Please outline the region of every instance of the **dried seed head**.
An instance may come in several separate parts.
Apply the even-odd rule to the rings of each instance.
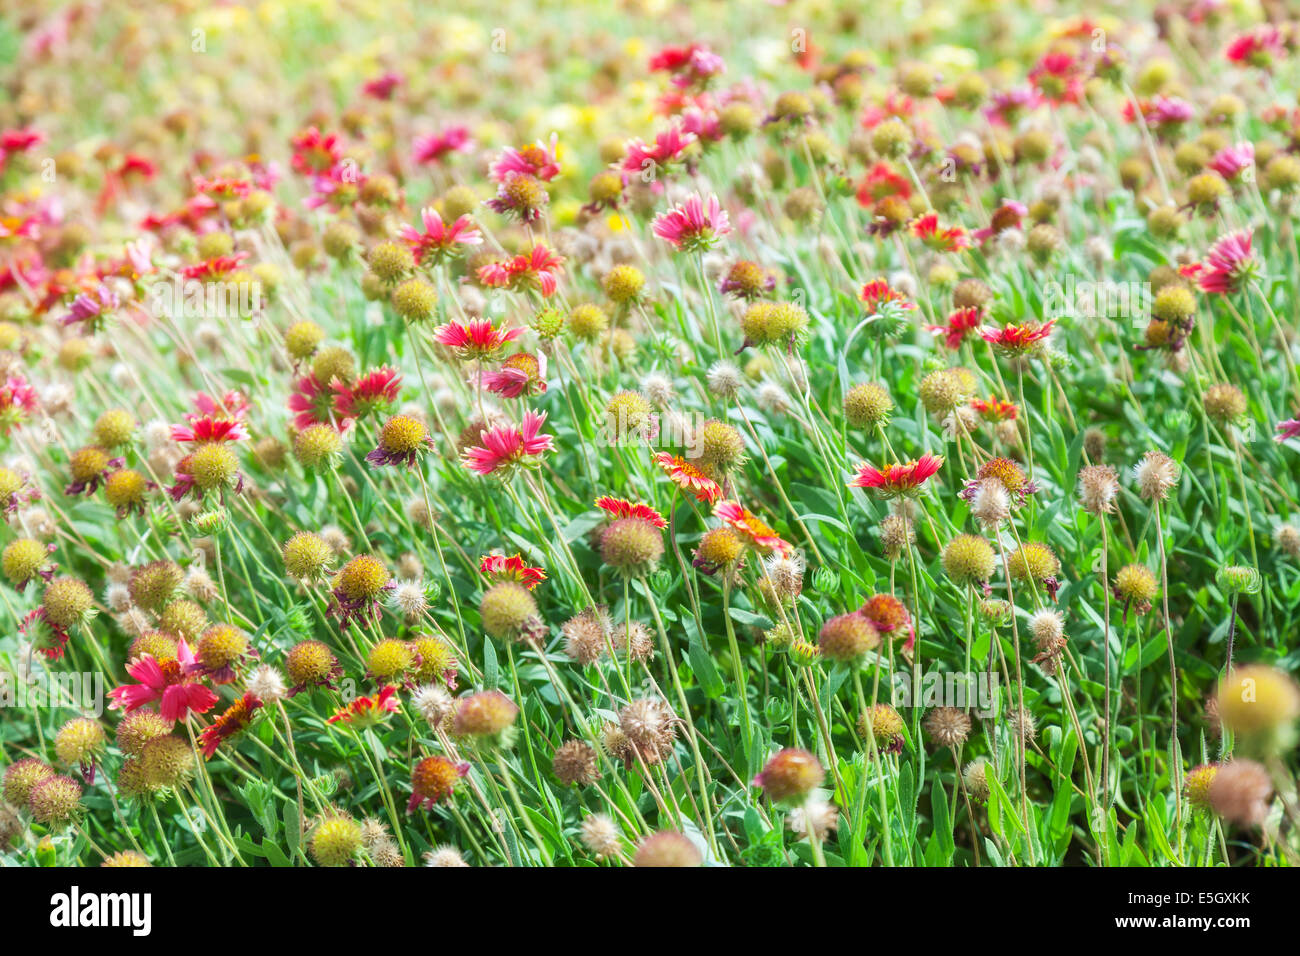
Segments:
[[[661,831],[646,838],[638,848],[634,858],[634,867],[693,867],[702,865],[702,856],[694,844],[682,834],[675,831]]]
[[[571,739],[563,743],[556,749],[552,763],[552,771],[557,780],[564,785],[588,786],[600,778],[600,773],[597,767],[597,752],[583,740]]]
[[[1079,472],[1078,487],[1081,505],[1085,511],[1098,516],[1111,513],[1114,509],[1115,501],[1119,491],[1118,475],[1113,467],[1102,465],[1092,465],[1084,468]]]
[[[1179,466],[1168,456],[1161,452],[1153,450],[1147,452],[1139,463],[1134,466],[1134,474],[1140,495],[1148,501],[1163,501],[1179,480]]]
[[[1248,759],[1235,759],[1220,767],[1207,791],[1207,800],[1211,809],[1225,820],[1247,827],[1257,827],[1265,821],[1268,815],[1273,786],[1267,770],[1260,764]]]
[[[970,733],[971,723],[969,716],[961,710],[951,707],[937,707],[928,714],[924,723],[926,730],[939,746],[956,747],[964,743]]]
[[[786,748],[770,758],[754,781],[775,802],[797,802],[806,797],[821,784],[825,776],[825,772],[816,757],[807,751],[797,748]]]
[[[580,838],[583,845],[592,855],[601,860],[617,856],[621,849],[621,834],[615,822],[605,814],[591,814],[584,819],[580,828]]]

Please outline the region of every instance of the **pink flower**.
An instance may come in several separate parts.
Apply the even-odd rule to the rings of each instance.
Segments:
[[[672,244],[676,249],[689,252],[701,251],[712,247],[720,239],[732,230],[726,212],[722,210],[717,196],[712,194],[706,202],[698,193],[673,208],[659,215],[655,220],[652,227],[654,235]]]
[[[523,287],[536,287],[546,299],[556,292],[558,288],[558,270],[564,259],[539,242],[528,254],[520,254],[508,260],[490,263],[479,268],[477,275],[480,282],[489,287],[517,289]]]
[[[185,443],[193,442],[200,443],[234,441],[246,440],[250,435],[242,422],[228,419],[218,419],[207,416],[188,416],[189,424],[172,424],[171,429],[171,438],[175,441]]]
[[[1209,164],[1209,168],[1217,172],[1227,180],[1234,180],[1253,165],[1254,159],[1254,145],[1249,142],[1240,142],[1232,146],[1225,147],[1214,156]]]
[[[158,660],[146,652],[127,667],[128,673],[140,683],[119,686],[108,693],[113,702],[109,709],[121,709],[131,712],[148,703],[161,699],[159,713],[165,720],[185,720],[189,713],[204,714],[218,702],[218,696],[210,689],[197,682],[196,674],[199,668],[192,651],[182,637],[177,642],[177,658]]]
[[[520,327],[509,329],[493,327],[491,320],[474,320],[466,324],[451,322],[435,328],[433,337],[438,343],[454,350],[462,359],[480,359],[491,355],[523,334],[524,328]]]
[[[1196,280],[1200,289],[1207,293],[1229,294],[1237,291],[1241,283],[1254,277],[1258,269],[1258,262],[1252,254],[1252,232],[1248,230],[1237,230],[1221,237],[1212,244],[1203,261],[1180,267],[1180,273]]]
[[[384,100],[390,100],[396,89],[403,82],[400,74],[390,71],[374,79],[367,81],[362,88],[363,93],[374,98]]]
[[[654,146],[647,146],[641,139],[636,139],[630,144],[622,165],[623,176],[625,183],[629,177],[643,174],[648,171],[653,173],[679,157],[683,150],[692,143],[695,137],[674,126],[656,135]]]
[[[1252,30],[1238,35],[1231,40],[1225,50],[1225,58],[1236,65],[1256,66],[1262,69],[1269,69],[1272,65],[1274,57],[1285,53],[1285,46],[1280,33],[1276,27],[1269,25],[1262,25]]]
[[[417,263],[424,263],[426,256],[436,263],[443,256],[457,252],[457,245],[477,245],[483,243],[482,235],[475,227],[471,218],[464,214],[449,225],[445,224],[437,211],[431,207],[425,207],[421,213],[423,232],[410,225],[402,225],[399,235],[412,251]]]
[[[981,322],[981,310],[973,305],[955,310],[948,315],[945,325],[926,325],[927,331],[944,335],[946,347],[952,350],[958,349],[968,334],[979,329]]]
[[[521,352],[508,357],[499,369],[484,372],[481,377],[481,384],[490,391],[506,398],[517,398],[523,395],[541,394],[547,390],[546,375],[546,354],[533,355],[529,353]]]
[[[1300,437],[1300,419],[1293,419],[1279,422],[1276,428],[1278,433],[1275,437],[1275,441],[1281,443],[1293,438]]]
[[[11,376],[0,387],[0,435],[8,435],[14,427],[19,427],[22,423],[37,407],[37,398],[34,390],[22,376]]]
[[[440,132],[416,138],[413,145],[413,162],[420,166],[432,162],[441,162],[450,153],[468,151],[472,146],[472,138],[469,130],[463,126],[452,126]]]
[[[487,475],[503,469],[507,474],[516,466],[537,464],[536,457],[553,449],[553,436],[538,433],[546,418],[546,414],[529,411],[524,414],[521,426],[498,426],[482,431],[480,435],[480,446],[467,449],[462,456],[462,462],[465,467],[479,474]]]
[[[382,366],[365,373],[349,386],[335,380],[330,385],[335,394],[334,408],[338,416],[344,419],[356,419],[391,407],[396,401],[400,392],[402,377],[394,368]]]
[[[61,323],[66,326],[76,323],[82,323],[88,331],[98,331],[108,313],[119,306],[119,297],[105,285],[101,284],[91,293],[82,292],[76,296],[70,308],[69,314],[62,319]]]
[[[491,164],[490,171],[491,178],[498,183],[504,183],[511,173],[528,175],[544,181],[550,181],[559,173],[560,167],[556,158],[558,136],[552,133],[549,147],[540,142],[519,149],[509,148],[504,149],[500,157]]]

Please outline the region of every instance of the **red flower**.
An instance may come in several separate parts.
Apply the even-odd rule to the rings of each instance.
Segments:
[[[718,483],[706,475],[697,467],[680,456],[675,456],[667,452],[658,452],[653,457],[653,461],[662,468],[667,476],[682,490],[694,495],[697,501],[710,504],[717,502],[722,495],[722,490]]]
[[[595,500],[595,505],[617,519],[630,518],[637,518],[648,522],[658,528],[662,529],[667,527],[667,522],[659,512],[647,505],[640,503],[634,503],[625,499],[618,499],[611,496],[603,496]]]
[[[864,463],[859,465],[855,476],[849,481],[848,486],[872,489],[883,497],[894,497],[913,494],[931,477],[937,473],[944,460],[942,456],[926,453],[919,459],[902,464],[887,464],[881,470]]]
[[[247,728],[251,724],[253,713],[263,705],[261,699],[253,693],[246,693],[235,701],[206,728],[202,732],[199,737],[205,759],[211,759],[222,742]]]
[[[447,323],[435,329],[434,334],[435,341],[454,350],[463,359],[481,359],[490,356],[523,334],[524,328],[500,329],[493,326],[490,320],[476,320],[467,324]]]
[[[909,301],[904,293],[892,288],[886,278],[876,278],[864,284],[858,297],[865,305],[865,310],[870,314],[877,314],[881,312],[882,308],[892,303],[897,303],[896,307],[908,311],[916,309],[915,303]]]
[[[396,687],[386,686],[373,696],[360,696],[354,699],[327,719],[327,723],[343,722],[362,728],[373,726],[381,721],[386,714],[398,712],[400,705],[396,695]]]
[[[289,397],[288,409],[295,414],[294,427],[300,430],[307,428],[314,424],[331,424],[343,431],[350,423],[346,418],[338,422],[335,417],[335,406],[336,396],[314,374],[310,373],[299,378],[295,384],[296,392]]]
[[[402,377],[394,368],[382,366],[362,374],[350,387],[336,380],[331,383],[331,388],[335,392],[334,407],[338,416],[344,419],[356,419],[387,409],[395,403],[400,392]]]
[[[954,350],[958,349],[968,334],[979,329],[982,316],[981,310],[977,307],[972,306],[955,310],[948,315],[946,325],[926,325],[927,330],[936,333],[942,333],[945,338],[945,344],[947,348]]]
[[[412,251],[417,263],[423,263],[426,257],[437,263],[444,255],[455,254],[459,245],[479,245],[484,240],[469,215],[462,215],[449,225],[445,224],[438,212],[431,207],[425,207],[421,213],[423,232],[410,225],[402,225],[399,235]]]
[[[1182,275],[1195,279],[1201,291],[1209,293],[1228,294],[1235,293],[1243,281],[1254,277],[1258,269],[1258,262],[1252,254],[1252,232],[1244,228],[1222,236],[1211,245],[1204,261],[1183,266],[1179,270]]]
[[[317,127],[312,126],[296,134],[290,141],[294,151],[291,163],[294,170],[302,174],[317,173],[329,170],[341,159],[342,153],[337,134],[322,134]]]
[[[970,246],[970,240],[965,229],[959,226],[940,229],[938,225],[938,217],[936,213],[929,213],[913,221],[910,228],[913,235],[920,239],[930,249],[942,252],[957,252]]]
[[[491,288],[509,288],[513,290],[528,287],[536,287],[547,299],[558,290],[558,270],[564,259],[550,251],[543,243],[537,243],[528,254],[520,254],[511,259],[487,264],[479,268],[477,275],[480,282]]]
[[[19,427],[36,408],[37,400],[35,391],[22,376],[10,376],[0,387],[0,435],[8,435],[14,428]]]
[[[127,672],[140,683],[119,686],[108,693],[113,702],[109,709],[123,709],[129,712],[155,700],[160,700],[159,713],[165,720],[185,720],[189,713],[204,714],[218,702],[217,694],[197,681],[199,667],[193,653],[184,639],[177,640],[177,657],[159,660],[146,653],[127,666]]]
[[[172,424],[171,429],[171,438],[178,442],[195,442],[199,443],[212,442],[237,441],[247,439],[249,435],[243,422],[226,419],[216,419],[206,416],[187,416],[190,420],[189,424]]]
[[[553,436],[538,434],[547,414],[529,411],[524,414],[521,426],[499,426],[482,431],[480,437],[481,445],[467,449],[461,458],[465,467],[482,475],[487,475],[503,469],[508,473],[516,466],[540,464],[533,459],[554,447]]]
[[[1018,413],[1018,407],[1013,403],[999,399],[993,395],[987,400],[973,399],[970,404],[971,408],[987,420],[993,421],[1016,420]]]
[[[469,151],[473,144],[470,132],[465,126],[452,126],[440,132],[416,138],[413,145],[413,162],[420,166],[432,162],[441,162],[449,153]]]
[[[981,331],[982,338],[996,347],[1012,352],[1023,352],[1033,347],[1048,337],[1055,323],[1054,319],[1041,324],[1008,325],[999,330],[985,329]]]
[[[240,252],[227,256],[216,256],[202,262],[182,268],[182,275],[187,279],[197,279],[205,281],[219,278],[233,271],[250,255],[246,252]]]
[[[870,620],[880,634],[887,634],[906,628],[908,636],[903,650],[910,653],[915,641],[915,633],[908,610],[901,600],[891,594],[875,594],[864,603],[858,612]]]
[[[509,557],[498,554],[490,554],[481,557],[479,572],[495,580],[506,579],[517,581],[530,590],[547,578],[543,568],[527,566],[519,553]]]
[[[713,514],[732,528],[742,534],[756,550],[765,555],[775,553],[783,557],[790,557],[794,550],[793,546],[779,537],[776,532],[755,515],[733,500],[724,500],[715,505]]]
[[[1268,69],[1272,66],[1274,57],[1285,54],[1285,45],[1277,27],[1269,25],[1262,25],[1250,31],[1235,36],[1226,47],[1224,55],[1227,60],[1238,65],[1256,66],[1262,69]]]
[[[869,207],[882,198],[893,196],[906,200],[910,198],[912,189],[910,180],[905,176],[898,173],[888,164],[882,161],[875,164],[869,171],[857,192],[858,203],[864,207]]]

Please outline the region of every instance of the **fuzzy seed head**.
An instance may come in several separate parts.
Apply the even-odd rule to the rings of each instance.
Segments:
[[[290,650],[285,659],[285,669],[291,684],[296,687],[306,687],[324,684],[331,680],[338,667],[338,662],[327,646],[320,641],[312,640],[299,643]]]
[[[348,599],[355,602],[368,602],[377,600],[390,580],[390,573],[380,560],[370,555],[363,554],[353,558],[344,565],[337,576],[336,585],[340,592]]]
[[[971,724],[969,716],[961,710],[953,707],[936,707],[928,714],[924,723],[926,731],[939,746],[948,747],[957,747],[964,743],[970,732]]]
[[[328,572],[328,567],[334,556],[333,550],[322,537],[314,533],[302,531],[294,534],[282,547],[282,556],[286,572],[292,578],[303,581],[319,580],[325,577]]]
[[[699,851],[687,837],[675,831],[660,831],[644,839],[636,851],[633,863],[635,867],[695,867],[702,865],[702,857]]]
[[[88,718],[74,718],[65,723],[58,732],[55,738],[55,753],[60,761],[71,766],[91,764],[106,746],[107,740],[103,729],[99,722]]]
[[[597,765],[597,753],[587,742],[571,738],[556,749],[552,764],[552,771],[557,780],[563,785],[587,786],[599,779],[600,775]]]
[[[1266,768],[1253,760],[1243,759],[1234,759],[1220,767],[1207,791],[1207,798],[1210,808],[1223,819],[1247,827],[1257,827],[1266,820],[1273,791],[1272,781]]]
[[[177,787],[188,781],[193,775],[195,768],[195,754],[189,742],[177,736],[168,734],[153,738],[145,743],[140,753],[140,763],[144,778],[151,787]]]
[[[942,552],[942,565],[948,577],[961,587],[990,581],[995,565],[995,554],[987,540],[979,536],[970,534],[962,534],[951,540]]]
[[[1179,466],[1173,459],[1161,452],[1153,450],[1147,452],[1139,463],[1134,466],[1134,474],[1140,495],[1146,500],[1156,502],[1163,501],[1179,480]]]
[[[601,534],[599,547],[602,560],[608,566],[626,575],[634,577],[643,576],[654,570],[662,556],[664,549],[662,532],[650,522],[640,518],[629,517],[617,520],[607,525]]]
[[[61,629],[66,630],[82,623],[92,612],[95,598],[89,587],[80,579],[72,577],[61,577],[55,579],[46,587],[42,601],[48,622]]]
[[[486,737],[498,735],[514,724],[519,712],[518,707],[500,691],[490,690],[473,694],[463,698],[458,703],[453,720],[453,732],[459,736],[481,736]]]
[[[409,322],[422,322],[433,318],[437,311],[438,297],[435,287],[425,280],[417,277],[402,281],[393,291],[391,299],[395,311],[400,317]]]
[[[16,806],[25,806],[33,789],[40,783],[55,776],[55,770],[47,764],[35,758],[23,758],[9,765],[5,771],[3,781],[4,802]]]
[[[508,641],[518,639],[538,615],[538,608],[531,592],[523,585],[514,581],[504,580],[496,583],[485,592],[480,603],[480,613],[484,631],[493,638]]]
[[[184,579],[184,572],[175,562],[164,560],[157,560],[133,569],[128,582],[128,588],[132,599],[135,604],[147,610],[156,611],[165,605],[175,594]]]
[[[1159,589],[1155,576],[1145,564],[1130,564],[1121,568],[1117,573],[1115,579],[1115,590],[1122,600],[1139,606],[1149,605]]]
[[[53,775],[39,781],[32,787],[27,803],[33,819],[37,822],[57,827],[72,820],[80,810],[81,786],[69,776]]]
[[[307,320],[302,320],[292,324],[286,331],[284,335],[285,346],[290,356],[296,361],[303,361],[311,357],[326,337],[323,328],[314,322]]]
[[[853,387],[846,393],[844,401],[845,414],[850,424],[855,427],[870,429],[886,423],[894,406],[893,402],[887,390],[875,383],[863,383]]]
[[[880,636],[874,625],[860,613],[851,612],[831,618],[824,623],[819,633],[819,647],[823,656],[832,660],[849,662],[861,659],[865,654],[879,646]]]
[[[0,556],[0,566],[9,582],[16,587],[23,585],[37,575],[40,570],[48,564],[49,552],[45,545],[31,538],[18,538],[8,544]]]
[[[317,863],[323,866],[342,866],[351,862],[359,852],[363,843],[361,827],[355,820],[345,816],[335,816],[322,821],[312,833],[309,843],[310,853]]]
[[[95,422],[93,432],[96,444],[107,449],[114,449],[126,445],[130,440],[137,423],[133,415],[120,407],[103,412]]]

